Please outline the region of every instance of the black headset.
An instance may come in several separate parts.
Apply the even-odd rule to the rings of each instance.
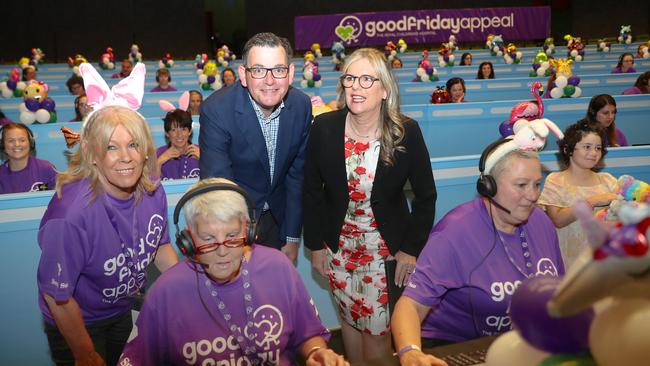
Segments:
[[[30,145],[30,150],[31,152],[35,151],[35,139],[33,133],[29,127],[27,125],[23,124],[16,123],[15,125],[19,126],[25,130],[28,134],[28,138]],[[5,148],[4,143],[4,127],[0,127],[0,152],[4,152]]]
[[[160,69],[156,71],[156,74],[155,79],[158,84],[159,81]],[[171,73],[169,73],[168,76],[168,81],[171,82],[172,80]]]
[[[492,198],[496,195],[497,191],[497,185],[496,181],[493,176],[484,173],[486,161],[489,156],[496,148],[505,143],[512,140],[503,138],[496,141],[487,146],[481,155],[479,162],[479,169],[480,175],[477,181],[476,186],[477,191],[480,195],[488,198]]]
[[[175,242],[181,253],[187,257],[193,257],[198,254],[196,249],[196,245],[189,229],[180,230],[178,225],[180,213],[182,208],[188,201],[197,196],[214,191],[233,191],[239,193],[245,200],[249,212],[250,220],[245,222],[245,233],[244,244],[251,245],[256,237],[255,205],[248,195],[246,191],[242,188],[233,184],[225,183],[212,183],[192,189],[184,194],[177,203],[173,215],[173,223],[176,228],[176,233]]]

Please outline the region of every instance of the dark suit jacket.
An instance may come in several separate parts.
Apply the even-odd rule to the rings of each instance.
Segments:
[[[400,145],[406,148],[405,152],[395,152],[395,162],[393,166],[388,166],[379,159],[371,194],[371,206],[381,234],[393,255],[400,251],[417,257],[426,242],[434,221],[436,192],[429,154],[417,122],[409,119],[404,122],[405,136]],[[338,249],[338,240],[348,206],[349,199],[344,152],[344,141],[346,109],[319,115],[316,119],[312,128],[307,148],[303,203],[305,215],[304,224],[304,235],[305,245],[312,250],[322,249],[325,242],[335,253]],[[408,179],[415,194],[410,213],[403,190]]]
[[[268,202],[271,212],[280,226],[280,241],[285,242],[287,236],[300,238],[302,222],[302,190],[305,148],[312,120],[310,97],[298,90],[290,88],[284,100],[284,108],[281,112],[277,139],[274,178],[270,182],[270,166],[264,137],[257,117],[249,99],[247,89],[237,84],[214,93],[201,104],[199,143],[201,152],[200,163],[201,178],[214,177],[221,177],[233,180],[248,192],[257,209],[257,218],[259,218],[264,202]]]

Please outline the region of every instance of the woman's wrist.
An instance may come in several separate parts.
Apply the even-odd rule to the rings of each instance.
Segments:
[[[421,351],[421,347],[415,344],[411,344],[401,347],[397,353],[398,358],[400,358],[405,354],[410,351],[417,350],[417,351]]]

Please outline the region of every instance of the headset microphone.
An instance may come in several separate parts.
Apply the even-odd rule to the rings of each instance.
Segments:
[[[495,200],[492,198],[488,198],[488,200],[498,208],[505,212],[509,214],[511,214],[511,211],[500,204]]]

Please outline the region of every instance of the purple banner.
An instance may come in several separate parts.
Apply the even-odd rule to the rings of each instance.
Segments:
[[[461,44],[465,41],[485,41],[488,34],[501,34],[505,42],[544,39],[550,35],[551,19],[550,7],[546,6],[533,7],[488,8],[468,9],[441,9],[389,12],[375,12],[295,17],[295,49],[309,49],[313,43],[318,43],[324,48],[328,48],[336,41],[340,41],[346,46],[356,47],[370,45],[383,45],[390,41],[397,42],[401,37],[408,44],[444,42],[453,34]]]

